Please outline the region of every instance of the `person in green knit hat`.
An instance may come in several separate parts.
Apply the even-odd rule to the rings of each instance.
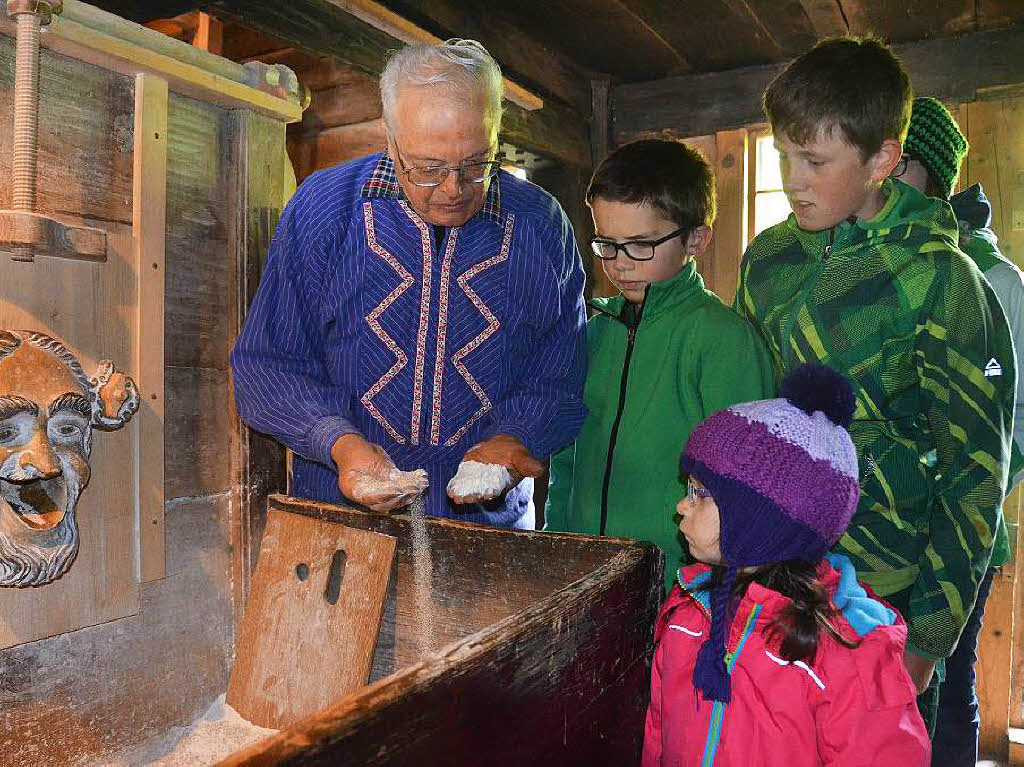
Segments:
[[[974,184],[956,196],[952,193],[969,145],[954,118],[941,102],[931,97],[918,97],[914,102],[903,157],[892,175],[931,197],[948,201],[959,223],[959,246],[977,265],[999,300],[1010,328],[1016,350],[1018,375],[1009,491],[1020,483],[1022,476],[1024,436],[1024,371],[1024,273],[1000,253],[996,236],[990,227],[991,206],[980,184]],[[1011,552],[1004,522],[999,527],[988,571],[981,583],[976,601],[954,652],[946,661],[946,676],[940,687],[938,717],[934,741],[933,764],[954,767],[976,764],[980,721],[975,685],[974,665],[985,605],[996,569],[1008,561]]]
[[[694,427],[711,413],[735,403],[766,398],[774,394],[773,372],[768,354],[753,328],[705,288],[694,261],[710,243],[715,212],[715,180],[710,166],[698,152],[675,140],[645,139],[620,147],[598,166],[586,192],[597,235],[592,242],[593,253],[620,294],[612,298],[594,298],[589,305],[596,312],[587,326],[588,372],[583,395],[589,413],[575,442],[552,457],[545,529],[644,539],[659,545],[666,557],[665,582],[670,589],[681,563],[688,562],[674,507],[687,488],[676,458]]]

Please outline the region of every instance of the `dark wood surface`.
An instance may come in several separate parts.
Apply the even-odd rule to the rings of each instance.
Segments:
[[[436,586],[431,600],[437,625],[445,627],[436,639],[453,642],[427,658],[409,652],[420,626],[405,609],[403,596],[410,587],[410,537],[408,517],[380,515],[275,497],[270,507],[396,535],[398,542],[396,605],[386,612],[377,651],[394,635],[394,674],[301,721],[279,734],[227,760],[224,765],[315,764],[361,764],[401,765],[637,764],[647,699],[653,623],[660,600],[663,559],[655,546],[616,539],[499,530],[442,520],[427,521]]]
[[[719,73],[688,75],[644,83],[618,86],[613,91],[614,117],[613,140],[617,146],[646,132],[668,131],[683,137],[703,135],[765,121],[760,101],[762,92],[784,65],[766,65]],[[897,45],[893,49],[907,68],[915,93],[953,100],[972,101],[982,89],[1024,81],[1024,26]]]

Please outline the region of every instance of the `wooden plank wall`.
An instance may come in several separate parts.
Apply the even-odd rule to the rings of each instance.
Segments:
[[[229,112],[172,94],[169,103],[166,261],[165,442],[166,577],[140,586],[141,609],[137,615],[0,652],[0,753],[5,764],[35,763],[62,764],[164,733],[170,726],[187,723],[225,689],[233,645],[231,554],[232,474],[231,459],[233,423],[229,416],[228,348],[233,338],[229,302],[237,272],[228,234],[229,164],[238,137]],[[40,206],[47,211],[81,212],[101,220],[132,223],[133,80],[43,52],[43,73],[52,73],[58,64],[69,67],[71,74],[43,89],[43,114],[64,115],[56,132],[42,131]],[[0,131],[0,208],[9,204],[9,133]],[[0,35],[0,60],[9,61],[11,43]],[[0,97],[0,120],[9,121],[9,101]],[[9,76],[10,66],[0,66],[0,84]],[[3,261],[0,275],[12,266]]]
[[[980,181],[993,204],[992,230],[998,235],[1001,253],[1024,269],[1024,116],[1024,97],[1013,97],[967,103],[957,114],[971,146],[962,174],[961,186]],[[1019,583],[1019,554],[996,575],[986,609],[984,626],[979,643],[978,686],[982,710],[981,749],[985,753],[998,758],[1006,758],[1008,746],[1006,728],[1024,726],[1024,590]],[[1019,490],[1011,494],[1003,506],[1013,541],[1019,541],[1020,506],[1023,495]],[[994,91],[993,96],[1013,95]]]

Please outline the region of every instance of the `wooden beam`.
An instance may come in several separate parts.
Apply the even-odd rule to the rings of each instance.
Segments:
[[[149,74],[139,74],[135,81],[133,202],[133,238],[138,288],[136,359],[137,384],[142,402],[134,426],[138,433],[136,463],[138,490],[138,576],[141,583],[164,578],[166,573],[164,502],[164,388],[165,244],[166,237],[168,81]]]
[[[760,95],[786,64],[777,64],[712,73],[674,77],[646,83],[621,85],[613,90],[614,125],[613,136],[615,144],[621,144],[645,132],[666,130],[681,136],[702,135],[764,121]],[[973,101],[983,89],[1024,82],[1024,25],[1010,28],[897,45],[892,48],[907,70],[916,93],[932,95],[945,100]]]
[[[592,164],[595,168],[603,161],[609,151],[610,111],[609,105],[610,79],[591,80],[591,113],[590,136]]]
[[[192,43],[196,48],[221,56],[223,52],[223,37],[224,25],[220,20],[206,13],[198,13],[198,27]]]
[[[287,122],[301,120],[298,91],[287,101],[248,84],[252,75],[245,67],[200,50],[190,45],[117,17],[76,0],[65,0],[63,13],[55,17],[41,37],[41,45],[58,53],[131,77],[144,73],[157,75],[167,80],[171,91],[198,98],[229,108],[249,108]],[[0,34],[15,37],[15,25],[5,12],[6,3],[0,0]]]
[[[563,53],[538,40],[536,36],[528,32],[511,8],[504,10],[497,4],[474,4],[451,0],[407,0],[401,5],[409,14],[413,13],[439,35],[469,38],[480,41],[501,64],[503,69],[527,85],[548,93],[569,105],[581,114],[587,114],[590,106],[590,95],[588,81],[593,75]]]
[[[849,33],[849,26],[843,12],[839,0],[798,0],[809,21],[816,36],[819,40],[831,37],[842,36]]]
[[[274,36],[286,44],[314,54],[332,56],[371,75],[380,75],[387,51],[401,46],[401,41],[361,21],[328,0],[293,0],[286,6],[274,0],[200,0],[201,7],[214,15],[253,27]],[[591,163],[588,131],[583,116],[571,109],[549,99],[540,110],[527,110],[514,103],[507,105],[501,133],[509,143],[578,166],[587,167]]]

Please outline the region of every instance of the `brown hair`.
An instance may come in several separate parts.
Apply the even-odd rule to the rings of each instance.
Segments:
[[[680,227],[712,226],[716,213],[715,181],[713,171],[700,152],[675,139],[649,138],[630,142],[616,149],[597,168],[587,189],[586,200],[589,206],[597,199],[640,205],[649,205],[662,212]]]
[[[911,115],[912,93],[909,80],[899,61],[882,41],[876,38],[859,38],[846,37],[825,40],[795,60],[773,80],[764,93],[763,107],[775,133],[783,133],[796,144],[806,144],[824,130],[839,129],[845,139],[859,150],[863,161],[877,153],[885,139],[896,139],[902,143],[906,136]]]
[[[757,583],[790,599],[790,603],[770,625],[767,631],[768,635],[779,642],[779,653],[784,660],[791,662],[802,661],[813,662],[820,644],[822,632],[846,648],[856,648],[861,641],[846,639],[832,622],[838,612],[831,602],[830,596],[817,576],[818,564],[795,560],[777,563],[737,573],[733,591],[733,602],[744,594],[751,583]],[[714,567],[707,588],[712,588],[721,580],[725,567]]]

